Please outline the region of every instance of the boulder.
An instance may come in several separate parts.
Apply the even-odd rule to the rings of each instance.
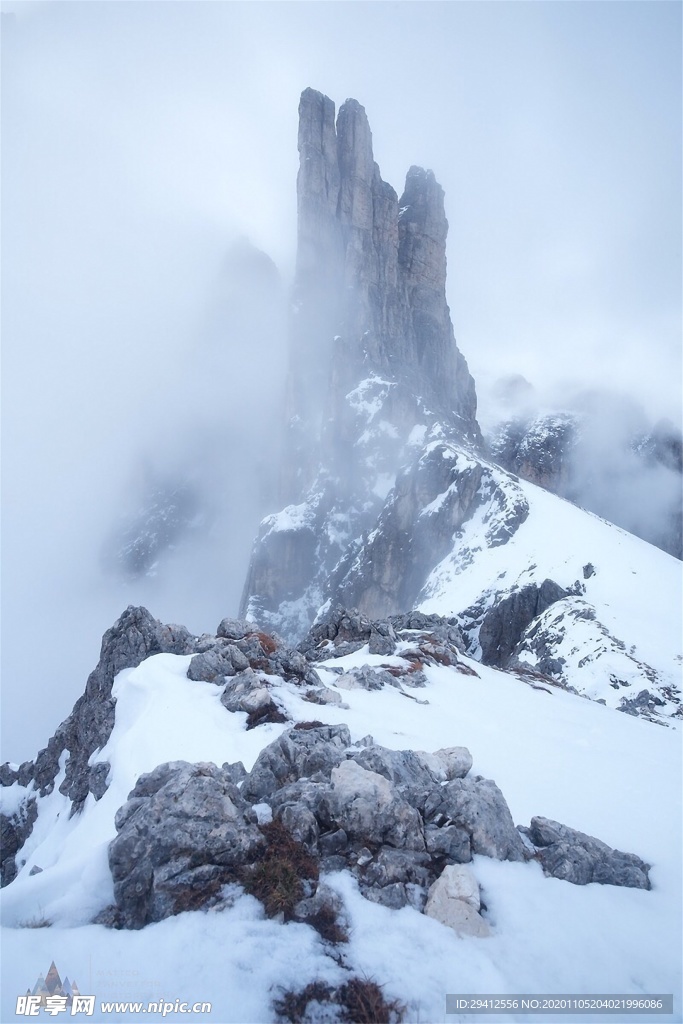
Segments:
[[[221,704],[229,711],[234,712],[241,711],[251,715],[272,702],[268,681],[261,673],[255,672],[252,668],[247,668],[228,681],[221,697]]]
[[[399,686],[397,679],[387,670],[370,666],[354,667],[336,678],[336,685],[341,689],[353,689],[380,690],[386,685]]]
[[[535,816],[531,821],[531,828],[523,830],[537,849],[537,856],[546,874],[580,885],[592,882],[645,889],[650,889],[649,866],[635,855],[616,850],[599,840],[552,820]]]
[[[321,686],[317,688],[308,690],[305,695],[304,699],[311,703],[323,705],[332,705],[344,709],[349,707],[344,703],[340,693],[333,688],[325,686]]]
[[[258,630],[256,624],[248,620],[244,620],[229,618],[224,618],[220,623],[215,634],[219,637],[223,637],[233,641],[242,639]]]
[[[119,924],[123,927],[136,929],[185,910],[196,909],[218,898],[223,885],[234,880],[239,867],[252,861],[264,844],[264,838],[256,824],[256,815],[243,799],[227,772],[210,763],[191,764],[181,761],[165,763],[139,778],[127,801],[116,814],[117,837],[110,843],[108,852]]]
[[[288,783],[319,774],[328,780],[332,769],[344,759],[346,748],[352,744],[348,726],[318,724],[308,727],[308,723],[301,723],[285,732],[260,753],[251,772],[242,789],[244,797],[252,802],[267,801],[281,787]]]
[[[450,822],[464,829],[470,835],[472,852],[503,860],[521,861],[527,859],[523,842],[515,826],[507,804],[500,790],[493,781],[479,777],[469,777],[461,779],[455,779],[439,789],[429,798],[425,807],[426,819],[441,814]]]
[[[221,653],[215,649],[193,656],[187,671],[187,677],[192,680],[212,682],[223,686],[226,676],[234,676],[235,670],[230,660],[223,657]]]
[[[480,899],[478,883],[470,870],[462,865],[448,865],[430,888],[424,913],[450,927],[460,935],[468,935],[478,937],[486,937],[490,935],[490,927],[480,914]]]
[[[391,781],[399,793],[408,803],[422,811],[428,798],[436,790],[440,790],[440,783],[466,773],[471,766],[472,760],[466,748],[452,748],[448,751],[440,751],[433,755],[409,750],[397,751],[373,744],[353,753],[350,757],[364,768],[377,773]]]
[[[418,811],[403,799],[388,779],[378,773],[366,769],[354,760],[345,760],[331,771],[332,792],[328,802],[330,817],[351,838],[374,844],[387,844],[393,847],[425,851],[422,820]]]

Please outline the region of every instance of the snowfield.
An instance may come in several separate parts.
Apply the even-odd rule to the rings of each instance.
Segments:
[[[354,742],[371,733],[376,742],[397,749],[435,750],[444,746],[467,745],[475,759],[472,773],[492,778],[500,786],[517,824],[528,824],[532,814],[554,818],[651,863],[652,891],[593,884],[581,887],[544,876],[538,863],[499,862],[477,855],[471,865],[480,885],[492,936],[467,939],[412,909],[391,910],[363,899],[347,871],[327,877],[343,898],[352,923],[349,945],[337,947],[345,965],[374,978],[407,1007],[406,1021],[479,1020],[445,1015],[446,993],[675,993],[674,1020],[681,1021],[681,731],[661,728],[560,690],[536,690],[514,677],[468,660],[476,676],[439,666],[427,668],[428,686],[414,691],[419,704],[396,689],[339,691],[347,707],[311,706],[293,684],[279,682],[272,693],[295,721],[347,722]],[[289,726],[269,724],[246,732],[244,713],[229,713],[220,704],[220,688],[185,678],[190,657],[151,656],[137,668],[122,671],[115,681],[116,722],[108,744],[91,759],[111,762],[110,787],[98,803],[90,795],[82,814],[68,820],[69,802],[55,790],[39,802],[39,819],[20,859],[26,860],[16,880],[1,892],[3,952],[1,1021],[15,1020],[15,1002],[55,960],[59,970],[99,1000],[211,1001],[212,1013],[178,1018],[241,1024],[273,1020],[271,1001],[281,988],[300,988],[316,978],[338,985],[345,972],[311,927],[268,920],[255,898],[237,893],[229,909],[185,913],[135,932],[115,931],[86,923],[113,898],[106,851],[114,832],[113,816],[140,775],[167,760],[242,762],[250,770],[260,750]],[[374,662],[377,657],[362,651],[319,666],[324,683],[335,686],[335,668]],[[605,552],[593,591],[598,595],[608,561]],[[511,1015],[486,1020],[540,1020],[539,1016]],[[105,1020],[131,1020],[131,1014],[111,1012]],[[14,786],[2,798],[17,803]],[[48,920],[53,927],[28,927]]]

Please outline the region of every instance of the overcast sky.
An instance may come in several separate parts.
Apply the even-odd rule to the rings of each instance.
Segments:
[[[133,595],[109,589],[95,574],[95,555],[138,453],[159,447],[183,418],[235,406],[244,434],[231,437],[228,450],[247,445],[259,413],[244,395],[254,391],[243,349],[227,347],[224,373],[202,372],[204,357],[198,343],[230,243],[242,234],[271,255],[288,283],[294,259],[297,108],[300,90],[311,85],[340,102],[352,95],[367,108],[381,174],[400,192],[410,164],[431,167],[444,188],[450,225],[448,294],[457,337],[486,404],[489,384],[499,375],[520,372],[541,389],[568,390],[571,385],[615,388],[640,400],[651,417],[681,421],[681,8],[677,3],[454,2],[228,3],[218,2],[3,3],[3,74],[3,719],[5,757],[30,758],[71,708],[97,658],[100,636]],[[194,606],[177,586],[162,593],[152,613],[177,622],[196,608],[195,630],[214,630],[220,615],[234,613],[243,566],[236,565],[220,614],[220,582]],[[268,369],[279,374],[285,337],[275,337]]]

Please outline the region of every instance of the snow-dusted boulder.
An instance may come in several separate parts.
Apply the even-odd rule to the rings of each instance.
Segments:
[[[227,644],[218,648],[214,648],[198,654],[193,657],[188,669],[188,678],[192,680],[214,682],[218,685],[225,683],[225,677],[230,677],[248,668],[249,662],[245,655],[233,644]]]
[[[128,800],[117,812],[115,822],[118,834],[109,847],[109,864],[113,879],[117,913],[113,922],[128,928],[137,928],[180,912],[198,908],[217,896],[223,884],[233,880],[235,868],[252,861],[265,841],[256,824],[256,814],[245,802],[225,771],[210,763],[169,762],[140,777]]]

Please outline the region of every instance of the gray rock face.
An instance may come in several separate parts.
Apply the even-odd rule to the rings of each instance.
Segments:
[[[256,824],[256,816],[223,770],[212,764],[189,764],[185,762],[171,762],[159,766],[151,773],[141,776],[126,802],[117,813],[115,822],[118,834],[109,846],[109,859],[120,926],[135,929],[185,910],[195,909],[217,896],[222,885],[233,880],[236,867],[252,861],[265,841]]]
[[[567,596],[567,591],[551,580],[544,580],[540,587],[530,584],[504,598],[495,604],[485,615],[479,633],[482,661],[486,664],[503,667],[508,664],[510,657],[525,631],[532,621],[552,604]]]
[[[431,755],[409,750],[401,751],[391,750],[378,745],[371,745],[351,755],[353,760],[364,768],[383,776],[391,782],[398,793],[412,805],[422,812],[429,797],[440,792],[441,782],[466,775],[472,764],[471,754],[464,748],[453,748]]]
[[[30,834],[37,816],[37,809],[35,797],[30,797],[22,803],[21,807],[12,815],[0,814],[0,848],[1,852],[0,871],[0,885],[3,887],[9,884],[17,875],[16,856]]]
[[[242,789],[244,797],[252,802],[267,801],[276,790],[288,783],[318,775],[329,779],[332,769],[345,758],[345,750],[351,743],[350,733],[346,725],[320,726],[310,728],[294,728],[284,733],[260,753],[250,774]]]
[[[514,420],[501,424],[493,438],[489,441],[492,455],[503,467],[534,483],[560,494],[565,494],[570,480],[572,452],[577,440],[578,424],[575,417],[568,414],[554,414],[540,417],[530,422],[522,419]]]
[[[557,822],[541,817],[534,817],[531,821],[531,828],[522,830],[537,849],[537,856],[546,874],[580,885],[592,882],[645,889],[650,889],[649,866],[636,856],[613,849],[601,841]]]
[[[424,814],[428,819],[440,814],[470,835],[472,852],[503,860],[522,861],[527,859],[523,842],[514,824],[507,804],[500,790],[493,781],[476,776],[451,781],[444,786],[427,801]]]
[[[431,570],[451,549],[455,532],[474,511],[479,502],[478,494],[483,472],[481,465],[468,460],[460,467],[448,444],[436,443],[399,476],[393,491],[379,517],[373,534],[338,587],[338,599],[347,606],[357,607],[370,618],[382,618],[414,605]]]
[[[331,771],[332,792],[329,799],[330,816],[334,824],[343,829],[351,840],[359,839],[372,844],[387,844],[394,847],[421,851],[425,849],[422,820],[417,810],[402,799],[388,780],[375,772],[366,769],[353,760],[345,760]]]
[[[440,407],[451,418],[454,413],[472,425],[476,404],[473,382],[455,346],[445,294],[446,267],[445,246],[448,227],[444,210],[444,196],[432,173],[413,166],[409,171],[402,199],[382,178],[373,157],[372,136],[364,108],[356,100],[347,100],[340,108],[335,126],[333,101],[309,88],[302,93],[299,111],[298,244],[295,292],[299,305],[292,341],[293,377],[299,379],[295,369],[319,364],[320,387],[298,395],[297,414],[313,392],[318,404],[317,423],[322,421],[332,339],[336,335],[352,368],[364,364],[379,374],[419,375],[421,385],[417,392]]]

